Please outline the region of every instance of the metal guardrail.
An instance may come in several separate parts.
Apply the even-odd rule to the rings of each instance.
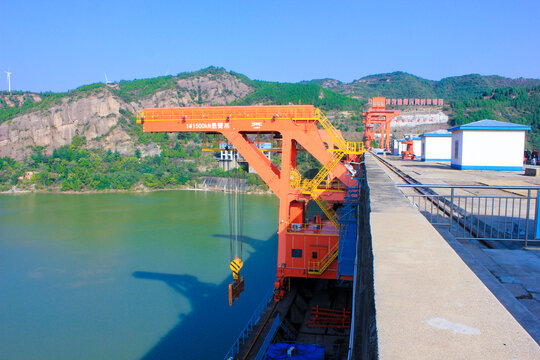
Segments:
[[[250,319],[240,333],[236,340],[231,347],[225,356],[223,360],[231,360],[235,358],[239,351],[241,345],[245,343],[246,340],[249,336],[255,325],[259,320],[263,312],[266,308],[268,304],[273,298],[273,287],[265,296],[263,300],[257,307],[253,313]]]
[[[262,360],[266,357],[267,350],[279,327],[281,323],[279,314],[278,312],[272,324],[272,326],[268,333],[255,358],[255,360]]]
[[[420,189],[419,193],[405,195],[433,225],[449,225],[449,231],[459,239],[496,240],[523,242],[527,247],[530,240],[540,241],[540,223],[538,219],[540,212],[540,186],[502,186],[468,185],[424,184],[397,184],[401,188],[411,188]],[[439,194],[431,189],[449,189],[450,194]],[[507,195],[500,195],[494,190],[512,191]],[[471,194],[470,189],[478,193],[479,194]]]

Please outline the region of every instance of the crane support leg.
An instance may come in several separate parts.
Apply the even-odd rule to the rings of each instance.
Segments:
[[[263,153],[263,152],[252,143],[247,140],[246,137],[238,133],[232,132],[223,132],[223,134],[227,139],[247,161],[254,168],[257,173],[270,188],[278,197],[280,192],[279,181],[281,172]]]

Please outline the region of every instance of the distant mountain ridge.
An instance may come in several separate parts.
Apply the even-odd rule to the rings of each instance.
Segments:
[[[316,87],[310,87],[309,84],[314,84],[328,90],[366,102],[370,97],[381,96],[392,98],[442,98],[448,101],[461,100],[469,100],[483,94],[499,88],[512,87],[531,87],[540,85],[540,79],[528,78],[509,78],[496,75],[485,75],[473,74],[449,77],[437,81],[425,79],[402,71],[369,75],[347,83],[332,78],[316,79],[294,83],[282,83],[249,79],[247,76],[220,68],[212,66],[198,71],[146,79],[122,80],[110,89],[130,101],[130,97],[139,98],[148,96],[157,91],[175,88],[175,80],[191,78],[203,75],[216,75],[226,73],[239,80],[248,86],[255,89],[254,93],[247,94],[244,98],[234,100],[235,104],[251,104],[259,102],[280,102],[288,101],[296,103],[302,100],[299,89],[304,90],[309,89],[312,99],[306,99],[305,103],[311,103],[322,106],[317,100],[320,90]],[[0,91],[0,123],[7,116],[1,112],[10,107],[19,108],[52,97],[62,96],[75,92],[89,90],[106,84],[100,83],[82,86],[64,93],[15,91],[10,94],[6,91]],[[279,89],[283,94],[275,93]],[[358,107],[350,104],[349,107]]]
[[[439,81],[428,80],[405,72],[398,71],[390,73],[371,75],[363,77],[350,83],[346,83],[333,79],[320,79],[308,81],[320,85],[325,88],[360,100],[364,100],[374,96],[383,96],[389,98],[442,98],[448,101],[472,99],[480,95],[498,88],[513,87],[528,87],[540,85],[540,79],[521,78],[513,79],[495,75],[486,76],[475,74],[443,78]]]

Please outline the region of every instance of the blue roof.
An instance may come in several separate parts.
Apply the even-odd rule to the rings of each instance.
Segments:
[[[488,130],[521,131],[527,131],[531,129],[530,126],[512,123],[493,120],[485,119],[479,121],[463,125],[448,129],[448,131],[467,130]]]
[[[419,136],[421,137],[451,137],[451,133],[446,130],[439,130],[423,134]]]
[[[410,135],[405,135],[403,139],[397,141],[417,140],[421,140],[422,139],[418,136],[416,135],[412,135],[408,134]]]

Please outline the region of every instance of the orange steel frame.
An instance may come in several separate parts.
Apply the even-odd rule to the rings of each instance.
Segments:
[[[296,161],[297,145],[300,145],[322,164],[326,164],[332,157],[333,142],[327,131],[317,128],[316,109],[311,105],[289,105],[285,106],[232,106],[185,108],[146,108],[139,117],[145,132],[202,132],[222,134],[230,143],[253,168],[279,199],[277,274],[275,298],[278,302],[286,291],[289,277],[337,279],[337,261],[334,260],[322,274],[309,274],[308,265],[310,261],[321,259],[339,242],[338,229],[327,220],[318,231],[293,231],[290,224],[305,216],[308,202],[313,199],[291,184],[292,172],[296,170]],[[249,141],[247,134],[279,133],[282,137],[282,154],[281,169],[273,164],[253,142]],[[329,204],[342,203],[346,194],[347,185],[351,185],[353,180],[349,177],[347,168],[340,162],[329,172],[329,180],[338,179],[343,185],[335,189],[325,189],[320,196]],[[348,158],[357,162],[356,156]],[[296,257],[293,257],[293,249],[296,249]],[[301,257],[297,256],[301,249]]]
[[[411,158],[409,159],[413,160],[415,159],[414,150],[414,143],[413,139],[409,139],[405,141],[402,144],[406,146],[406,150],[402,151],[401,154],[402,159],[406,159]]]
[[[396,117],[400,115],[400,112],[396,110],[386,110],[386,98],[382,97],[373,97],[371,100],[372,107],[363,113],[365,128],[365,144],[367,149],[371,149],[371,143],[375,138],[375,133],[380,132],[381,138],[380,147],[388,151],[390,150],[390,122]]]

